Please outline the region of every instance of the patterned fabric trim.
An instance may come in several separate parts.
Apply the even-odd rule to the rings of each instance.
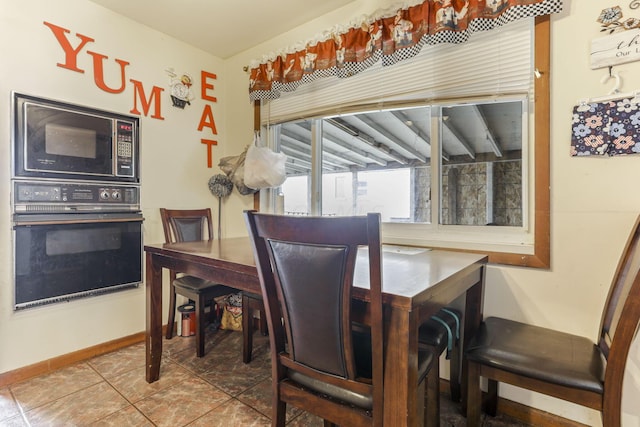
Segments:
[[[373,20],[339,34],[334,32],[329,39],[312,44],[299,51],[283,53],[251,67],[249,92],[251,101],[279,98],[282,92],[294,92],[300,85],[309,83],[317,79],[332,76],[346,78],[362,72],[381,60],[383,66],[389,66],[416,56],[425,46],[445,43],[458,44],[467,42],[472,33],[491,30],[520,19],[556,13],[562,11],[562,0],[426,0],[420,4],[397,10],[395,15]]]
[[[608,155],[612,156],[617,155],[636,154],[640,153],[640,98],[625,98],[597,103],[581,103],[573,108],[570,156]]]

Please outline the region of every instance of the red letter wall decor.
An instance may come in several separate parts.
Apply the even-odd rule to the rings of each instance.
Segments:
[[[208,79],[215,79],[217,78],[216,74],[207,72],[203,70],[201,73],[201,95],[202,99],[213,102],[217,102],[216,97],[208,95],[207,90],[209,89],[213,90],[215,85],[208,83]]]
[[[201,70],[201,97],[204,101],[217,102],[217,98],[209,94],[208,90],[214,91],[214,85],[208,81],[209,79],[213,80],[217,78],[216,74]],[[217,131],[211,105],[205,103],[198,127],[198,131],[202,132],[205,127],[210,129],[213,135],[217,135]],[[212,150],[212,146],[217,145],[217,140],[201,139],[201,143],[207,145],[207,162],[208,168],[212,168],[213,161]]]
[[[56,64],[60,67],[74,71],[84,73],[84,70],[77,68],[77,55],[84,46],[89,42],[94,42],[92,38],[76,33],[76,35],[81,41],[79,45],[74,49],[66,37],[64,33],[70,33],[70,31],[45,21],[43,23],[51,29],[60,45],[65,53],[65,62]]]
[[[137,101],[139,98],[145,115],[148,115],[152,101],[155,99],[155,106],[154,113],[150,117],[161,120],[164,120],[161,114],[161,93],[165,90],[154,85],[148,100],[145,96],[144,88],[141,82],[130,78],[130,82],[134,85],[134,107],[129,111],[133,114],[141,115],[141,114],[137,107]]]
[[[122,59],[114,58],[116,68],[104,63],[110,58],[106,55],[92,50],[87,50],[86,54],[90,55],[92,59],[94,83],[100,90],[114,94],[119,94],[125,92],[127,81],[126,72],[130,62]],[[45,21],[44,25],[52,31],[64,54],[64,62],[59,62],[56,66],[75,72],[82,73],[86,71],[78,67],[78,56],[83,50],[87,44],[96,42],[93,38],[78,33],[74,34],[77,40],[69,39],[70,30]],[[131,78],[127,80],[131,83],[133,90],[133,106],[130,111],[131,114],[148,116],[153,119],[162,120],[166,119],[162,116],[162,94],[164,89],[154,85],[148,95],[141,81]],[[215,103],[217,99],[212,93],[215,88],[213,82],[217,78],[216,74],[201,69],[201,98],[205,103],[197,128],[198,132],[204,132],[206,128],[213,135],[218,135],[211,105],[205,102]],[[213,162],[212,147],[218,145],[216,140],[202,138],[200,142],[207,147],[207,167],[211,169]],[[105,79],[105,67],[110,76],[115,69],[117,78]]]
[[[109,58],[107,56],[91,51],[86,52],[93,57],[94,79],[95,82],[98,87],[103,90],[110,93],[120,93],[124,91],[125,87],[125,67],[130,63],[116,58],[115,60],[120,66],[120,75],[121,86],[117,89],[112,89],[108,87],[104,81],[104,70],[103,66],[104,60]]]
[[[201,139],[201,143],[206,145],[207,147],[207,166],[208,168],[212,168],[213,161],[212,150],[212,146],[217,145],[217,141],[213,140],[203,139]]]
[[[84,74],[84,70],[80,69],[77,64],[78,55],[87,43],[96,41],[92,38],[78,33],[75,35],[81,40],[74,49],[66,34],[71,31],[48,22],[44,21],[43,24],[50,28],[64,52],[65,56],[65,62],[56,64],[60,67],[64,68]],[[130,63],[124,60],[115,58],[115,62],[119,65],[120,75],[120,86],[116,88],[112,88],[106,84],[104,74],[104,61],[109,56],[93,51],[85,52],[92,57],[94,82],[98,88],[109,93],[121,93],[125,90],[126,80],[126,76],[125,69]],[[148,115],[151,103],[155,97],[154,112],[150,118],[163,120],[161,112],[160,94],[164,89],[153,85],[148,101],[145,97],[145,92],[141,81],[130,79],[134,87],[134,105],[130,113],[141,114],[137,107],[137,100],[140,99],[145,116]]]

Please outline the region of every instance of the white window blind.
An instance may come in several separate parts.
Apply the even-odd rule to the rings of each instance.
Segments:
[[[296,91],[282,94],[279,99],[264,102],[261,110],[263,124],[280,122],[312,117],[322,114],[335,114],[351,112],[362,106],[373,106],[381,108],[387,103],[399,100],[428,100],[523,93],[529,93],[533,87],[532,79],[534,18],[527,18],[484,33],[473,33],[467,43],[458,45],[444,44],[423,47],[422,51],[413,58],[391,66],[383,67],[380,62],[367,71],[345,79],[334,77],[323,78],[299,87]]]

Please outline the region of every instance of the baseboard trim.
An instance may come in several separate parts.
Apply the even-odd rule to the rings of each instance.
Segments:
[[[497,410],[498,414],[505,415],[525,424],[532,426],[559,427],[591,427],[588,425],[584,424],[558,416],[554,414],[527,406],[523,404],[500,397],[498,397],[498,403]],[[440,379],[440,393],[449,396],[450,389],[448,380]]]
[[[66,367],[79,362],[123,348],[140,342],[144,342],[145,336],[145,332],[141,332],[87,348],[53,358],[4,373],[0,374],[0,387],[5,387],[37,376],[49,373],[61,368]]]
[[[590,427],[587,425],[571,420],[537,409],[512,401],[499,397],[497,410],[498,412],[518,420],[519,421],[532,426],[559,427]]]

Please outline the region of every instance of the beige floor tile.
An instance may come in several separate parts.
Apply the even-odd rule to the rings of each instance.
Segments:
[[[195,337],[188,337],[174,336],[169,340],[163,339],[163,357],[172,357],[179,353],[189,350],[193,351],[195,353],[196,350],[195,345]]]
[[[0,391],[0,425],[2,425],[2,421],[16,416],[20,414],[19,408],[12,395],[8,388],[2,388]]]
[[[323,427],[324,423],[323,419],[314,415],[304,412],[290,421],[287,425],[291,427]]]
[[[174,427],[184,425],[200,417],[230,399],[230,396],[200,378],[190,378],[169,388],[165,389],[137,402],[135,406],[149,419],[158,426]]]
[[[205,344],[205,353],[203,357],[199,358],[196,356],[195,341],[193,337],[186,338],[182,337],[177,337],[181,340],[185,340],[191,343],[187,349],[180,351],[176,351],[176,346],[166,351],[171,353],[169,358],[197,373],[203,373],[213,369],[217,369],[226,359],[241,359],[242,355],[242,337],[241,333],[233,331],[219,331],[215,332],[207,332]],[[164,340],[164,343],[171,343],[177,339]]]
[[[200,377],[219,388],[231,396],[236,396],[259,383],[270,376],[270,369],[263,364],[260,364],[257,359],[248,364],[244,364],[241,359],[235,358],[228,358],[216,368],[200,374]]]
[[[47,426],[79,426],[88,425],[128,406],[128,402],[110,386],[105,381],[38,407],[25,413],[27,420],[32,427]]]
[[[254,427],[267,427],[271,425],[270,419],[248,406],[234,399],[214,409],[192,423],[189,424],[188,427],[226,427],[231,426]]]
[[[195,378],[194,374],[174,363],[168,362],[162,362],[159,380],[152,383],[148,383],[145,378],[145,368],[141,367],[126,372],[109,380],[109,383],[131,403],[135,403],[144,398],[189,379]]]
[[[266,378],[253,387],[247,390],[238,396],[237,399],[247,405],[255,409],[270,418],[272,414],[271,395],[271,382],[270,378]],[[302,413],[300,409],[288,405],[287,408],[286,422],[290,421]]]
[[[203,357],[198,358],[195,351],[187,350],[180,353],[173,354],[169,359],[183,367],[198,375],[209,371],[219,369],[224,364],[226,360],[230,358],[228,355],[220,353],[214,350],[207,351]]]
[[[13,385],[10,388],[16,400],[24,412],[50,402],[101,382],[104,379],[85,363],[81,363],[65,368],[56,371],[46,375]]]
[[[96,357],[90,360],[89,363],[98,373],[108,379],[119,375],[133,369],[145,366],[145,347],[144,343],[139,343],[111,353]]]
[[[152,427],[155,425],[150,421],[132,405],[130,405],[125,408],[91,424],[91,427],[125,427],[123,426],[132,427]]]
[[[22,417],[22,416],[19,415],[14,417],[6,419],[1,419],[0,422],[0,426],[5,427],[29,427],[29,426],[26,422]]]

